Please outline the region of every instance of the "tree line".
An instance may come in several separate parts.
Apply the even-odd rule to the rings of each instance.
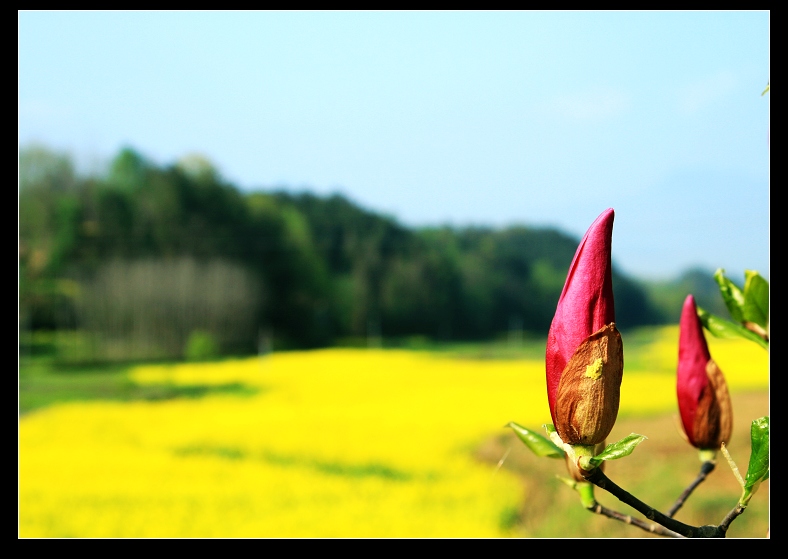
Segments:
[[[191,156],[170,165],[156,165],[131,148],[121,150],[102,175],[81,176],[68,156],[35,145],[19,153],[19,281],[20,329],[88,332],[92,357],[109,359],[179,357],[195,333],[211,335],[223,354],[260,351],[262,347],[316,347],[359,340],[421,336],[437,340],[484,340],[515,330],[542,336],[547,330],[579,239],[555,229],[515,226],[499,229],[480,227],[406,228],[393,218],[367,210],[338,194],[325,197],[280,191],[243,192],[224,180],[204,157]],[[673,321],[639,281],[614,271],[618,321],[622,328]]]

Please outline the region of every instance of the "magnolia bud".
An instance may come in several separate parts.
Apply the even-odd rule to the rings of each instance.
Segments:
[[[677,392],[679,409],[684,429],[691,444],[698,449],[718,450],[722,443],[729,443],[732,431],[732,404],[723,374],[710,355],[693,296],[689,294],[685,301],[680,322],[679,357],[677,372]]]
[[[615,326],[611,252],[614,211],[608,208],[592,223],[579,245],[569,269],[549,332],[546,348],[546,375],[548,402],[556,432],[564,443],[587,446],[604,440],[612,428],[618,412],[620,387],[623,371],[623,354],[621,338]]]

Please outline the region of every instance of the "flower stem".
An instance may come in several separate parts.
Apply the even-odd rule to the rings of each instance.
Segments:
[[[639,519],[607,508],[596,502],[595,506],[587,509],[592,512],[638,527],[647,532],[663,536],[675,538],[682,538],[683,536],[658,524],[653,523],[649,523]]]
[[[596,468],[584,478],[612,494],[620,500],[643,514],[649,519],[682,536],[690,538],[703,537],[724,537],[728,526],[704,526],[696,527],[682,523],[662,513],[633,496],[618,486],[603,473],[600,468]]]
[[[704,481],[709,473],[714,470],[716,464],[712,461],[705,461],[702,465],[699,473],[695,480],[685,489],[671,508],[667,513],[667,516],[673,518],[677,511],[682,507],[686,500],[698,485]]]
[[[746,507],[739,504],[733,509],[728,513],[719,526],[719,530],[722,530],[723,536],[727,532],[728,528],[732,521],[746,510]]]

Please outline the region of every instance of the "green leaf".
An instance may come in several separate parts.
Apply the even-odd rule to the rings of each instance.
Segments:
[[[740,502],[743,506],[747,505],[750,499],[760,486],[761,482],[768,478],[769,472],[769,417],[767,416],[754,420],[751,425],[751,454],[745,481],[744,490]]]
[[[757,343],[768,350],[769,343],[760,336],[738,324],[733,323],[709,313],[700,307],[697,307],[697,313],[703,325],[710,333],[719,338],[728,338],[743,337]]]
[[[755,323],[764,328],[768,328],[769,300],[769,284],[757,271],[745,270],[744,301],[743,312],[744,320]]]
[[[725,271],[720,268],[714,274],[714,278],[719,286],[721,295],[731,316],[735,322],[740,323],[744,321],[744,316],[743,309],[745,301],[744,293],[730,280],[724,275]]]
[[[606,446],[604,450],[598,455],[590,459],[592,465],[597,466],[606,460],[618,459],[627,456],[632,453],[637,446],[647,438],[647,437],[633,433],[628,436],[616,442]]]
[[[558,447],[548,439],[543,436],[532,431],[511,421],[507,426],[513,429],[515,433],[525,444],[532,452],[538,456],[557,458],[564,458],[564,451]]]

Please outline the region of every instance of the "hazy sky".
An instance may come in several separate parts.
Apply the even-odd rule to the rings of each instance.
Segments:
[[[245,190],[283,188],[343,194],[368,209],[391,215],[406,225],[552,225],[579,237],[604,208],[615,208],[613,260],[622,270],[640,277],[669,278],[691,266],[722,267],[740,284],[746,268],[769,275],[769,140],[770,94],[760,96],[770,78],[770,14],[764,12],[31,12],[18,12],[18,130],[20,147],[35,141],[72,154],[81,165],[95,169],[127,145],[162,165],[194,152],[206,155],[225,178]]]

